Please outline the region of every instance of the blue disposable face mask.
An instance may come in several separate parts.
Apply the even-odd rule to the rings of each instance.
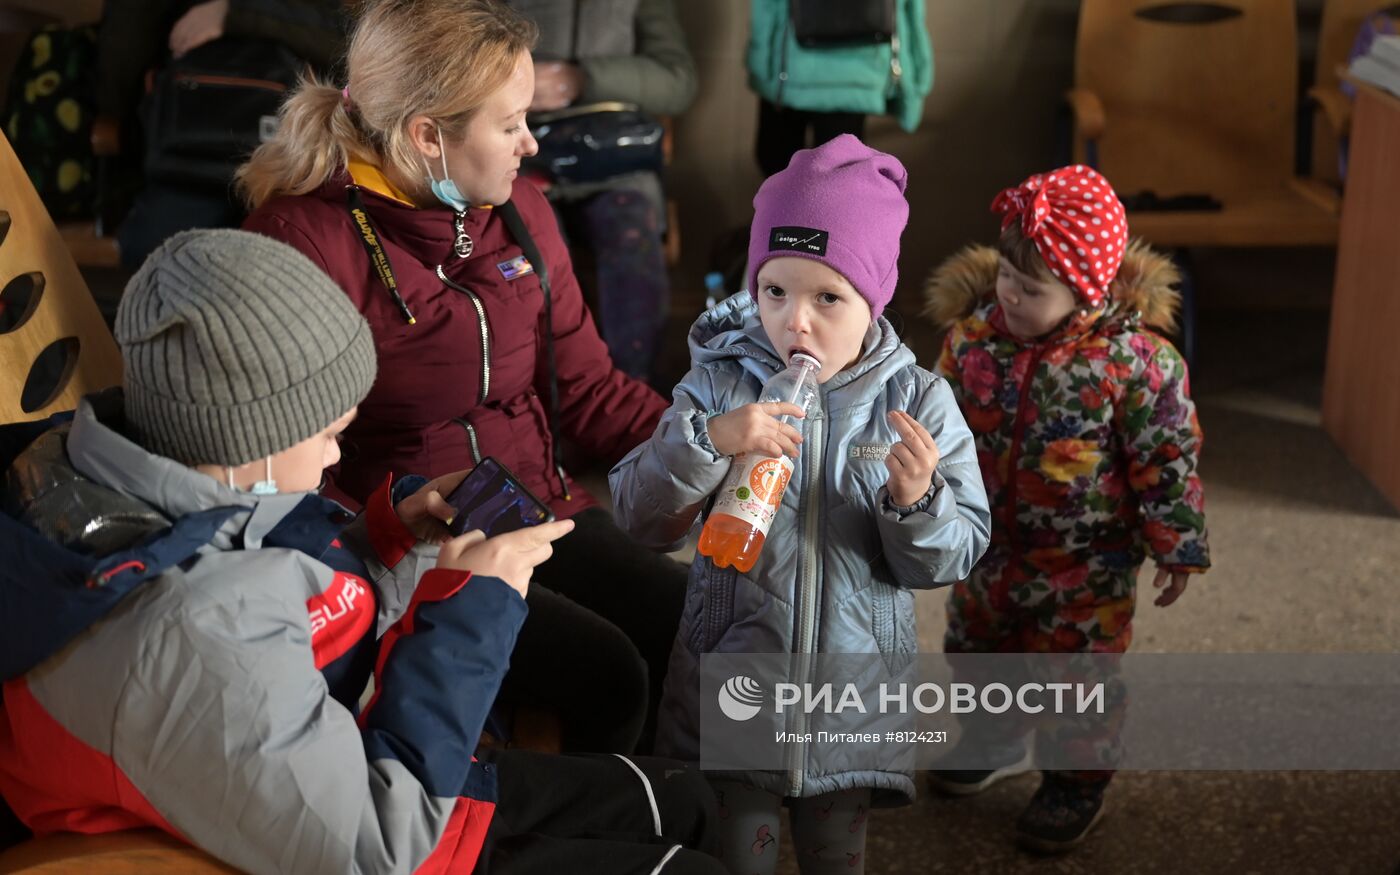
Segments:
[[[445,142],[442,137],[440,127],[435,125],[438,135],[443,173],[442,180],[434,179],[425,157],[423,160],[431,191],[438,200],[458,213],[465,212],[470,205],[448,173],[445,152]]]
[[[265,457],[265,478],[256,482],[247,490],[251,495],[266,496],[279,494],[279,490],[271,469],[271,457]],[[230,488],[237,489],[233,479],[233,467],[226,466],[226,476],[227,484]]]

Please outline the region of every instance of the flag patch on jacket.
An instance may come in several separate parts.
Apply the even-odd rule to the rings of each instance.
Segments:
[[[505,279],[509,281],[534,273],[534,268],[524,254],[506,261],[498,263],[497,267]]]

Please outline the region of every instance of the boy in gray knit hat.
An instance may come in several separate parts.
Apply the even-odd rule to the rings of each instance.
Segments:
[[[335,439],[375,381],[376,357],[369,326],[330,279],[301,253],[267,237],[239,230],[184,232],[169,239],[130,279],[114,325],[124,364],[124,408],[130,435],[148,451],[221,476],[229,486],[243,487],[252,476],[260,493],[280,482],[287,491],[307,491],[318,486],[322,470],[339,460]],[[293,464],[269,473],[272,457],[316,439],[320,455],[307,449],[290,455]]]
[[[713,860],[688,850],[707,838],[714,800],[700,773],[674,763],[552,757],[513,751],[473,754],[523,620],[531,571],[574,524],[567,519],[486,539],[479,531],[449,538],[447,494],[464,476],[392,478],[371,497],[359,519],[315,491],[324,469],[340,457],[336,440],[375,379],[375,350],[368,326],[346,297],[312,262],[289,246],[249,232],[223,230],[182,232],[159,248],[131,280],[115,325],[125,367],[123,388],[83,399],[72,420],[31,443],[10,469],[0,525],[0,609],[0,795],[30,830],[100,832],[155,826],[249,872],[413,872],[427,861],[464,873],[508,841],[539,841],[577,856],[575,837],[595,828],[618,838],[606,851],[655,871],[721,871]],[[564,810],[543,805],[545,781],[571,802]],[[357,704],[373,669],[376,695],[363,710]],[[113,519],[125,527],[120,537],[95,537]]]

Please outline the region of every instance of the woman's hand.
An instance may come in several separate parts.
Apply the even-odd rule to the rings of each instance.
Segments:
[[[428,482],[412,495],[399,502],[395,510],[404,525],[421,541],[438,545],[452,537],[447,527],[456,514],[456,510],[444,498],[453,492],[469,472],[469,469],[438,477]]]
[[[176,21],[169,35],[169,47],[173,56],[178,58],[197,47],[222,37],[229,9],[229,0],[207,0],[192,7]]]
[[[772,458],[784,455],[796,458],[802,438],[799,431],[791,425],[782,423],[776,417],[785,415],[801,418],[806,414],[795,404],[781,402],[747,404],[727,413],[709,418],[706,424],[709,438],[716,451],[723,455],[734,456],[744,453],[753,453]]]
[[[921,501],[931,487],[933,475],[940,459],[940,454],[934,440],[921,423],[904,411],[890,411],[888,418],[902,439],[893,445],[885,460],[885,464],[890,473],[886,483],[892,504],[902,507],[909,507]]]
[[[520,529],[488,539],[477,529],[444,542],[439,552],[437,567],[500,578],[525,598],[533,570],[552,556],[552,542],[573,530],[574,522],[567,519]]]
[[[571,105],[577,100],[583,89],[585,82],[585,74],[576,64],[558,61],[535,62],[535,88],[530,110],[538,112],[558,110]]]

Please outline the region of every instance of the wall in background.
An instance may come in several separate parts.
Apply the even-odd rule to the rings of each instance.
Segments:
[[[927,18],[935,56],[935,81],[920,129],[909,135],[888,119],[871,120],[866,138],[872,146],[899,156],[910,171],[911,223],[903,239],[900,286],[893,308],[907,317],[917,314],[922,279],[937,262],[967,242],[991,240],[997,228],[987,208],[995,192],[1054,162],[1059,96],[1071,83],[1077,0],[927,0]],[[701,92],[691,111],[679,120],[670,187],[680,206],[684,253],[682,272],[686,282],[696,284],[708,265],[712,240],[727,230],[747,225],[759,177],[752,155],[758,101],[747,87],[744,60],[748,26],[747,0],[707,0],[681,4],[681,16],[699,69]],[[680,306],[693,299],[685,287],[678,290]]]

